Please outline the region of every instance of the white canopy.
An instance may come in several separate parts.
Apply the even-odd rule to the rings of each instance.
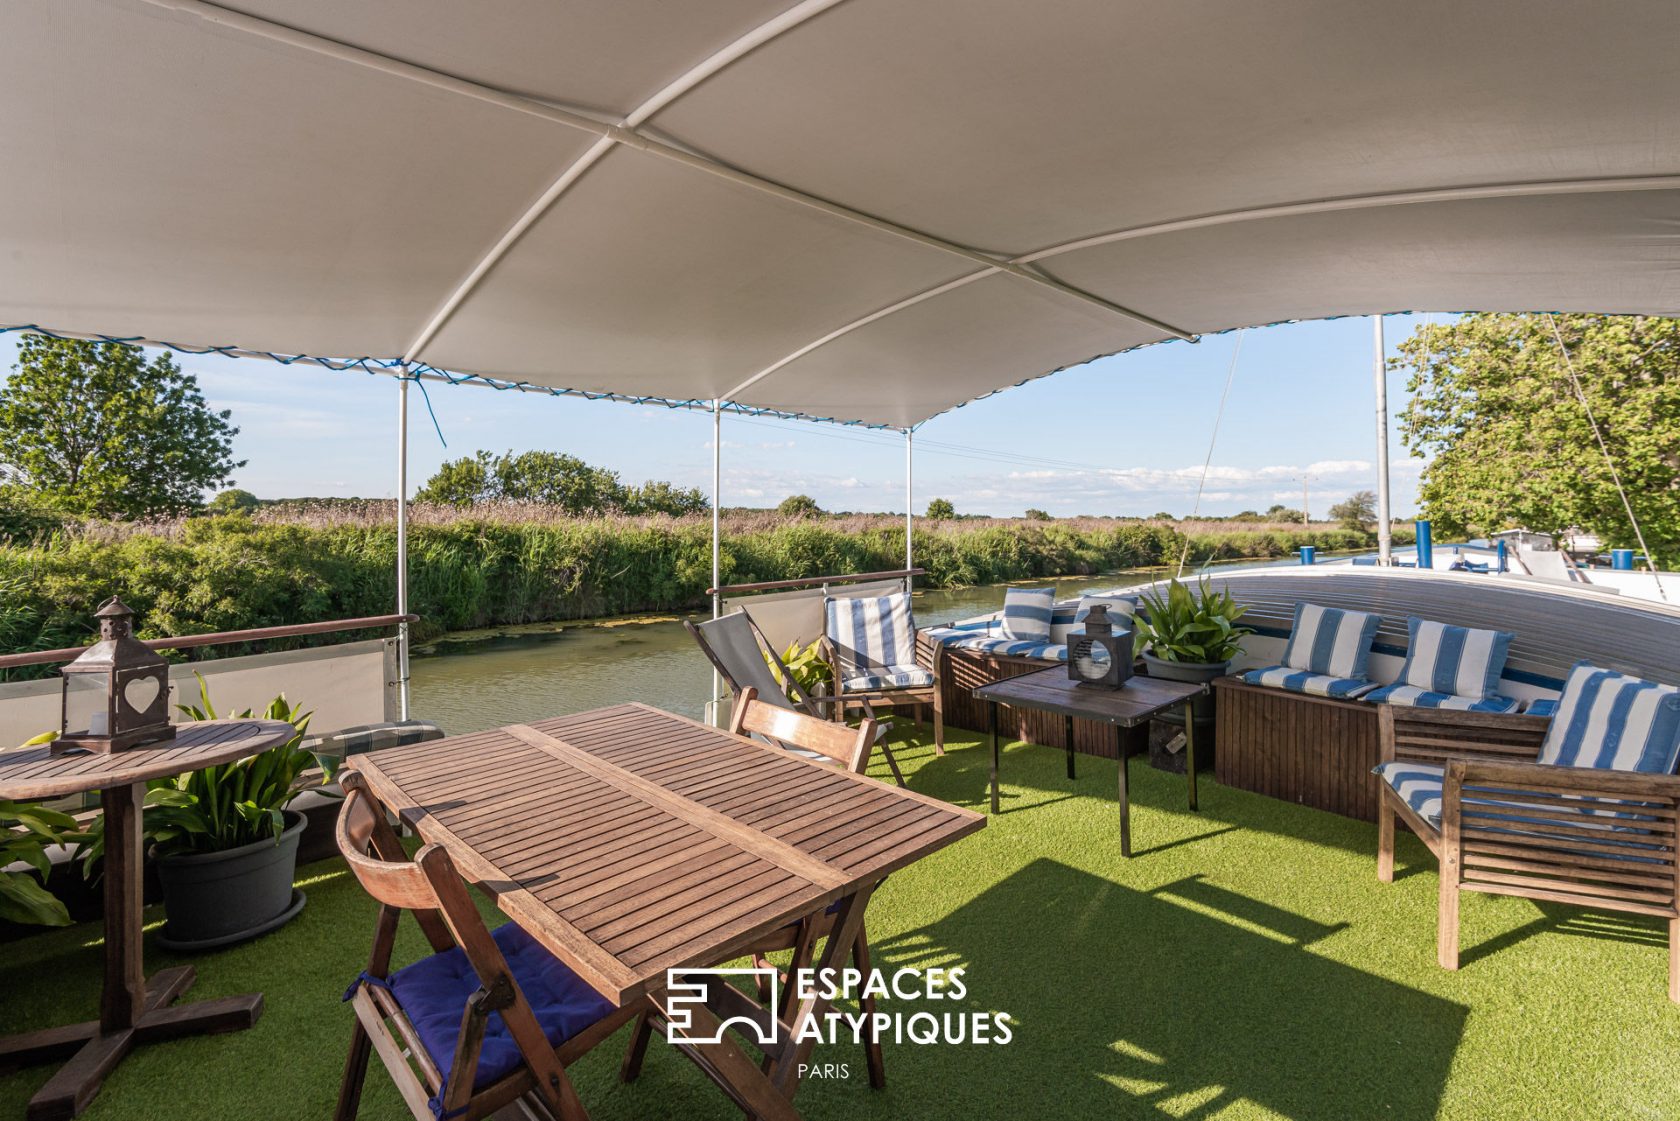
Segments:
[[[1149,342],[1281,320],[1418,309],[1680,313],[1680,56],[1674,0],[1417,0],[1404,6],[1325,0],[805,0],[495,0],[240,0],[8,0],[0,11],[0,75],[9,156],[0,166],[0,324],[293,355],[382,358],[533,385],[744,405],[903,427],[1026,377]]]

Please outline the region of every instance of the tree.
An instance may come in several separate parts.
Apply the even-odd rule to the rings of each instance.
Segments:
[[[702,513],[711,509],[707,496],[697,488],[680,488],[668,482],[650,481],[638,487],[632,487],[625,491],[622,506],[624,513],[635,515],[664,514],[678,516]]]
[[[226,514],[252,511],[260,507],[261,501],[252,493],[244,489],[233,488],[218,493],[206,506],[211,513]]]
[[[183,513],[200,505],[204,490],[229,486],[230,473],[245,464],[232,458],[232,440],[239,430],[228,423],[230,411],[214,411],[204,400],[195,377],[182,371],[167,352],[147,361],[138,345],[23,336],[12,376],[0,390],[0,464],[17,488],[71,514],[130,519]]]
[[[1486,533],[1518,525],[1547,531],[1578,527],[1595,532],[1610,546],[1636,546],[1633,529],[1547,316],[1475,314],[1452,323],[1424,327],[1403,343],[1395,366],[1409,370],[1410,402],[1401,415],[1406,443],[1414,456],[1429,459],[1420,488],[1421,505],[1443,535]],[[1680,551],[1680,407],[1680,318],[1569,315],[1556,317],[1556,326],[1650,547],[1662,562]]]
[[[532,503],[551,506],[571,515],[602,514],[624,507],[627,493],[614,472],[589,465],[577,457],[545,450],[495,456],[481,450],[473,456],[446,462],[416,494],[416,501],[459,506],[499,501]]]
[[[929,519],[936,520],[949,520],[956,517],[956,511],[954,506],[949,500],[942,498],[934,498],[928,505],[925,516]]]
[[[1329,514],[1330,518],[1348,529],[1363,531],[1370,530],[1376,519],[1376,495],[1368,490],[1360,490],[1349,496],[1346,500],[1331,507]]]
[[[796,494],[786,498],[777,506],[777,513],[783,517],[800,518],[815,516],[821,514],[822,510],[812,497],[802,494]]]
[[[1305,520],[1302,511],[1282,504],[1274,504],[1264,513],[1264,520],[1271,522],[1301,523]]]
[[[1052,516],[1047,512],[1038,508],[1028,508],[1024,515],[1027,520],[1038,521],[1048,521],[1052,520]]]

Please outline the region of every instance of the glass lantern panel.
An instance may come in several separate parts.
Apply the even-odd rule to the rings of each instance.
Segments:
[[[1088,640],[1078,643],[1073,652],[1077,669],[1081,677],[1090,680],[1099,679],[1108,673],[1112,660],[1109,651],[1104,647]]]
[[[83,735],[104,736],[110,734],[108,719],[109,675],[105,673],[74,673],[65,675],[65,717],[64,734],[72,736]]]

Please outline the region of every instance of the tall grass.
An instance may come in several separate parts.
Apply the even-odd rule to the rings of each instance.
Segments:
[[[147,636],[179,635],[389,613],[395,600],[395,538],[391,503],[370,502],[139,524],[68,526],[28,544],[0,544],[0,650],[11,652],[74,645],[86,639],[93,610],[106,595],[119,594],[137,611]],[[501,506],[477,509],[414,507],[410,535],[410,604],[422,617],[418,637],[476,627],[701,608],[710,582],[710,526],[707,517],[568,518],[542,507]],[[944,587],[1104,572],[1176,562],[1185,538],[1168,523],[1094,518],[1041,522],[977,519],[917,523],[916,556],[928,586]],[[725,584],[898,568],[903,558],[903,519],[885,515],[852,515],[790,520],[768,512],[732,512],[724,518],[722,569]],[[1305,543],[1328,549],[1365,547],[1369,536],[1330,527],[1239,526],[1209,523],[1190,527],[1191,560],[1285,554]]]

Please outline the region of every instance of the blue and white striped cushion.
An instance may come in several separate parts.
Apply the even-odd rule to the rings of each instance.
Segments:
[[[1665,774],[1673,772],[1680,753],[1680,688],[1653,683],[1581,662],[1571,669],[1537,761],[1547,764]]]
[[[1413,617],[1408,619],[1409,642],[1408,651],[1398,682],[1428,692],[1479,700],[1495,698],[1513,635],[1507,632],[1466,628]],[[1509,711],[1504,708],[1483,711]]]
[[[1138,609],[1139,599],[1134,596],[1086,595],[1080,599],[1073,621],[1074,627],[1082,627],[1093,606],[1100,605],[1107,607],[1109,619],[1117,629],[1125,629],[1131,627],[1131,621]]]
[[[969,633],[961,636],[941,639],[943,644],[952,649],[960,649],[1004,656],[1033,659],[1051,662],[1066,662],[1068,646],[1064,643],[1042,642],[1015,639],[1006,636]]]
[[[843,680],[888,671],[891,667],[915,666],[915,632],[909,595],[903,592],[886,596],[865,598],[828,598],[825,602],[827,636],[834,647],[841,667]]]
[[[1287,666],[1274,666],[1248,671],[1242,675],[1242,680],[1249,684],[1281,688],[1299,693],[1341,699],[1354,699],[1376,688],[1375,684],[1361,678],[1342,678],[1324,674],[1316,674]]]
[[[1643,839],[1653,819],[1630,813],[1590,809],[1575,803],[1548,803],[1557,796],[1533,790],[1509,791],[1477,786],[1465,786],[1461,802],[1480,807],[1488,807],[1507,815],[1510,826],[1497,825],[1485,816],[1477,821],[1477,828],[1514,835],[1556,838],[1557,820],[1543,816],[1525,817],[1520,811],[1535,810],[1546,814],[1571,813],[1580,815],[1579,825],[1607,833],[1603,840],[1594,839],[1595,848],[1590,855],[1619,860],[1644,862],[1651,858],[1643,855],[1656,847]],[[1408,808],[1433,827],[1440,828],[1443,805],[1444,767],[1437,765],[1397,760],[1381,763],[1372,770],[1395,791]],[[1607,851],[1601,846],[1622,845],[1621,852]],[[1541,834],[1523,824],[1553,831]]]
[[[1002,634],[1013,639],[1043,642],[1049,641],[1054,609],[1055,589],[1051,587],[1043,588],[1008,587],[1006,591],[1004,607],[1001,618]]]
[[[916,665],[887,667],[881,672],[853,677],[842,681],[842,692],[850,693],[888,689],[924,687],[934,684],[934,674]]]
[[[1283,659],[1284,666],[1318,675],[1347,679],[1363,679],[1380,616],[1370,613],[1323,607],[1302,602],[1297,604],[1291,634]]]
[[[1525,714],[1552,718],[1557,710],[1558,698],[1538,698],[1530,701],[1525,710]]]
[[[1397,683],[1382,687],[1366,695],[1364,699],[1375,704],[1385,703],[1411,707],[1437,708],[1480,712],[1503,713],[1514,712],[1521,703],[1515,699],[1498,695],[1477,698],[1426,690],[1410,685]]]
[[[1379,764],[1373,772],[1392,787],[1406,805],[1420,818],[1438,827],[1441,819],[1444,770],[1443,766],[1399,761],[1390,761]]]

